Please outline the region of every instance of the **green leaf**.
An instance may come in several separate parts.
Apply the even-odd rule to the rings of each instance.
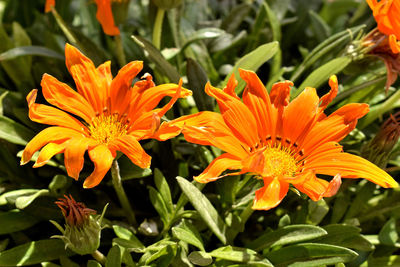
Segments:
[[[187,74],[189,86],[193,93],[193,98],[195,99],[196,105],[199,111],[207,110],[212,111],[214,110],[213,99],[205,93],[204,89],[206,84],[208,80],[207,74],[198,62],[193,59],[189,58],[187,60]]]
[[[169,186],[165,178],[160,170],[156,168],[154,171],[154,178],[156,186],[165,204],[167,210],[170,215],[173,212],[174,208],[173,206],[171,194]]]
[[[5,250],[9,242],[9,239],[7,238],[5,239],[0,241],[0,252]]]
[[[147,168],[143,169],[136,165],[132,163],[129,159],[129,158],[124,155],[122,155],[118,160],[119,165],[120,169],[121,179],[124,181],[132,179],[141,178],[143,178],[151,175],[153,171],[149,168]]]
[[[373,258],[375,257],[369,257],[368,260],[368,266],[385,266],[396,267],[400,267],[400,256],[396,255],[392,255],[394,256],[383,257],[379,257]]]
[[[165,203],[161,195],[157,190],[150,186],[148,186],[149,192],[150,200],[156,210],[160,216],[160,217],[164,224],[164,226],[168,225],[169,217],[169,213]]]
[[[189,258],[190,262],[196,265],[202,266],[206,266],[210,265],[213,261],[212,256],[207,253],[203,251],[192,251],[188,256],[188,260]]]
[[[38,222],[38,219],[22,211],[16,209],[9,211],[0,213],[0,235],[5,234],[11,233],[23,230],[29,228]]]
[[[392,218],[388,221],[387,221],[379,233],[379,241],[383,244],[385,245],[392,246],[396,243],[399,238],[396,228],[396,219],[394,218]]]
[[[201,40],[208,39],[216,38],[220,36],[225,33],[225,31],[218,28],[203,28],[193,33],[189,38],[183,45],[180,51],[184,51],[188,46],[194,42]]]
[[[238,60],[232,70],[227,76],[223,82],[222,82],[221,86],[223,89],[226,85],[231,75],[234,74],[237,79],[240,77],[238,69],[240,68],[248,70],[255,71],[277,53],[279,49],[279,42],[272,42],[260,46],[253,51],[247,54]],[[235,88],[236,93],[240,93],[244,89],[245,83],[243,80],[239,80],[238,86]]]
[[[44,239],[46,240],[35,241],[24,244],[2,252],[0,252],[0,266],[23,266],[37,264],[42,262],[54,260],[59,258],[63,256],[67,256],[71,254],[71,253],[65,250],[65,246],[64,242],[58,239]]]
[[[350,57],[340,57],[332,60],[326,63],[312,72],[303,82],[298,88],[298,89],[293,96],[293,98],[301,93],[306,87],[310,87],[317,88],[322,84],[328,81],[329,77],[340,72],[342,70],[352,61]]]
[[[325,40],[331,36],[331,30],[328,24],[317,14],[312,10],[310,10],[309,13],[311,21],[311,26],[314,32],[316,39],[321,42]]]
[[[313,243],[304,243],[282,248],[278,250],[270,252],[265,255],[274,265],[278,267],[283,266],[289,266],[287,265],[298,267],[308,267],[326,265],[347,262],[351,261],[359,255],[353,251],[349,249],[337,246],[323,244]]]
[[[225,246],[227,247],[222,247],[212,251],[213,252],[209,252],[209,256],[210,255],[217,258],[232,261],[246,263],[253,263],[257,262],[261,266],[268,266],[273,267],[273,265],[266,259],[261,258],[256,252],[250,249],[246,248],[235,247],[229,246]]]
[[[138,248],[144,248],[144,246],[141,242],[131,231],[124,227],[118,225],[114,225],[112,226],[115,233],[119,238],[131,241],[131,244],[135,244]]]
[[[98,262],[94,260],[89,260],[87,264],[87,267],[102,267],[102,265]]]
[[[187,243],[197,247],[198,248],[203,251],[205,250],[203,245],[203,241],[200,235],[200,234],[194,226],[184,220],[182,223],[177,226],[173,227],[172,230],[173,236]]]
[[[7,51],[0,54],[0,61],[2,61],[14,59],[21,56],[42,56],[49,57],[57,59],[64,61],[65,59],[63,55],[59,53],[45,47],[37,46],[21,46],[23,47],[19,47],[13,48]]]
[[[132,36],[133,40],[149,54],[147,55],[149,59],[149,60],[157,65],[159,71],[163,73],[171,82],[178,83],[180,78],[180,76],[175,67],[168,62],[162,55],[158,49],[150,42],[141,36],[135,35],[136,36]]]
[[[35,193],[39,190],[35,189],[17,189],[19,190],[15,190],[4,193],[0,195],[0,205],[6,205],[7,203],[11,204],[14,204],[17,198],[23,196],[30,195]]]
[[[320,199],[322,200],[316,201],[309,200],[307,221],[308,223],[318,225],[327,214],[329,211],[329,207],[326,203],[324,199]]]
[[[245,246],[256,251],[260,251],[266,248],[270,247],[281,246],[301,242],[310,240],[326,235],[327,233],[323,228],[315,226],[309,225],[289,225],[281,228],[272,232],[266,233],[262,235]]]
[[[121,266],[121,257],[120,248],[116,245],[109,250],[109,251],[107,255],[105,267],[116,267]]]
[[[60,256],[60,262],[62,267],[79,267],[79,265],[71,260],[67,257],[66,256],[62,256],[61,258]]]
[[[29,140],[33,137],[34,133],[30,130],[24,126],[16,122],[9,118],[4,116],[0,116],[0,139],[3,139],[13,144],[26,145]]]
[[[182,190],[196,210],[197,210],[204,221],[214,234],[218,237],[220,241],[224,244],[226,243],[226,239],[225,234],[226,227],[223,221],[216,210],[212,205],[208,199],[204,196],[198,188],[191,183],[185,179],[181,177],[176,177],[178,183]]]
[[[234,33],[242,22],[247,16],[251,9],[251,5],[247,3],[243,3],[233,7],[230,11],[230,13],[226,16],[221,25],[221,28],[225,30],[230,33]]]
[[[45,189],[41,189],[43,190],[39,190],[35,193],[31,195],[27,196],[22,196],[17,198],[15,204],[18,209],[23,209],[30,205],[35,199],[41,196],[45,196],[49,195],[49,190]]]

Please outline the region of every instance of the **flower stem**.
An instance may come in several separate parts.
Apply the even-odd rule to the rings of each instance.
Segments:
[[[153,31],[153,45],[158,49],[160,49],[161,43],[161,38],[163,19],[165,14],[165,10],[161,8],[158,8],[157,12],[154,26]]]
[[[117,160],[114,160],[111,167],[112,181],[113,185],[123,209],[125,212],[128,220],[130,224],[131,224],[135,227],[137,226],[137,222],[133,211],[122,184],[122,180],[121,179],[119,166]]]
[[[106,262],[106,257],[98,250],[96,250],[96,251],[92,253],[93,258],[103,265],[104,266]]]
[[[120,35],[116,35],[114,38],[116,49],[115,49],[118,62],[121,67],[126,65],[126,58],[123,47],[121,35],[119,34]]]

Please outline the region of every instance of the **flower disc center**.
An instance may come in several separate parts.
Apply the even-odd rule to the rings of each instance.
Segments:
[[[127,134],[127,129],[128,125],[119,121],[117,115],[101,115],[96,117],[88,127],[91,137],[96,140],[100,143],[108,143],[113,140],[117,139],[119,137]]]
[[[274,177],[279,176],[287,176],[294,177],[297,169],[297,162],[291,153],[283,148],[279,147],[273,147],[271,148],[267,148],[264,152],[265,161],[264,168],[264,175]]]

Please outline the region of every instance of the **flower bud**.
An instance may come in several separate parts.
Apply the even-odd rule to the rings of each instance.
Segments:
[[[65,243],[66,247],[81,255],[90,254],[96,251],[100,244],[101,225],[101,221],[105,211],[106,207],[105,207],[101,216],[97,215],[95,211],[86,207],[83,203],[75,201],[70,194],[70,196],[63,196],[66,198],[61,198],[55,202],[62,212],[66,222],[64,230],[58,223],[51,221],[64,235],[53,236],[53,237],[62,239]]]
[[[398,112],[394,115],[391,115],[384,123],[381,127],[379,131],[374,138],[363,147],[361,152],[363,156],[369,160],[382,168],[385,168],[390,156],[391,152],[393,148],[397,142],[400,136],[400,112]]]

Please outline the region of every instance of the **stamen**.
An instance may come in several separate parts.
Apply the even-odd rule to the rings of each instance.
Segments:
[[[100,143],[104,143],[106,144],[115,139],[127,133],[127,124],[122,122],[118,118],[118,113],[113,115],[107,115],[103,114],[93,119],[91,124],[88,126],[89,132],[92,138],[96,140]]]

